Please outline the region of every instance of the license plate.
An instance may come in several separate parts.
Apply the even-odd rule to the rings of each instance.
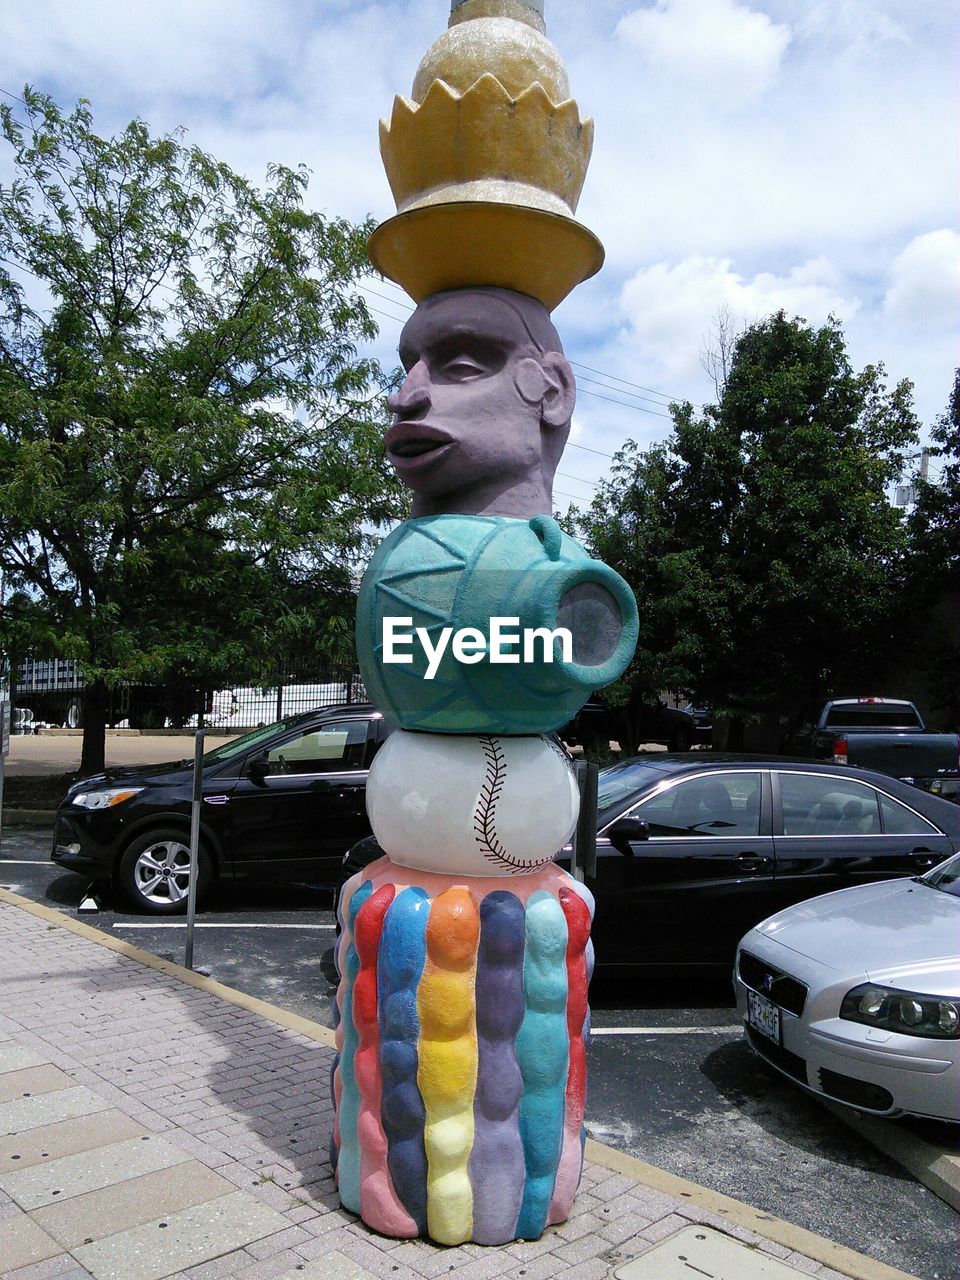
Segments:
[[[765,997],[752,991],[748,991],[748,1021],[750,1026],[777,1045],[782,1044],[780,1009]]]

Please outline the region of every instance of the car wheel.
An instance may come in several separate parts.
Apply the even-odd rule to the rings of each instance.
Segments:
[[[165,829],[148,833],[134,840],[121,859],[117,875],[119,889],[130,906],[142,913],[161,915],[177,914],[186,911],[190,869],[190,852],[188,838],[183,831]],[[212,866],[210,857],[201,844],[198,854],[198,868],[197,901],[199,906],[205,896],[212,874]]]
[[[692,735],[690,731],[684,727],[675,731],[668,742],[669,750],[673,752],[685,752],[691,750],[692,740]]]

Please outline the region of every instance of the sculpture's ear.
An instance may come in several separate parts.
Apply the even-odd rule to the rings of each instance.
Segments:
[[[568,426],[572,417],[576,401],[576,387],[575,378],[570,364],[562,354],[555,352],[548,352],[543,355],[541,363],[545,377],[546,386],[541,403],[541,414],[544,425],[555,428]]]

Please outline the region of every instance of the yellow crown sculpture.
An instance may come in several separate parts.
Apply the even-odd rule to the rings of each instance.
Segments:
[[[377,228],[368,241],[373,266],[398,283],[418,302],[441,289],[494,284],[539,298],[549,311],[603,264],[603,248],[595,236],[573,218],[592,149],[593,121],[581,120],[576,102],[570,97],[566,72],[556,48],[545,38],[541,0],[453,0],[449,27],[425,54],[414,80],[411,99],[396,97],[391,119],[380,123],[381,155],[399,212]]]

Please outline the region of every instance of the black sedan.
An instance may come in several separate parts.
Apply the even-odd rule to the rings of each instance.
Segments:
[[[960,807],[875,772],[811,762],[696,753],[631,759],[601,771],[599,781],[597,868],[587,882],[597,901],[593,934],[597,963],[609,970],[655,965],[674,967],[732,966],[738,940],[754,924],[786,906],[829,891],[867,882],[921,873],[960,849]],[[381,855],[372,837],[351,850],[344,860],[342,879]],[[569,850],[557,859],[569,866]]]
[[[216,877],[304,878],[335,882],[345,850],[370,831],[365,808],[365,785],[370,762],[390,730],[380,714],[367,704],[323,708],[290,718],[235,739],[209,752],[203,759],[198,902]],[[73,784],[58,810],[51,858],[58,865],[96,880],[111,880],[132,909],[154,914],[171,914],[185,910],[189,878],[189,837],[193,780],[192,760],[147,768],[113,769]]]

